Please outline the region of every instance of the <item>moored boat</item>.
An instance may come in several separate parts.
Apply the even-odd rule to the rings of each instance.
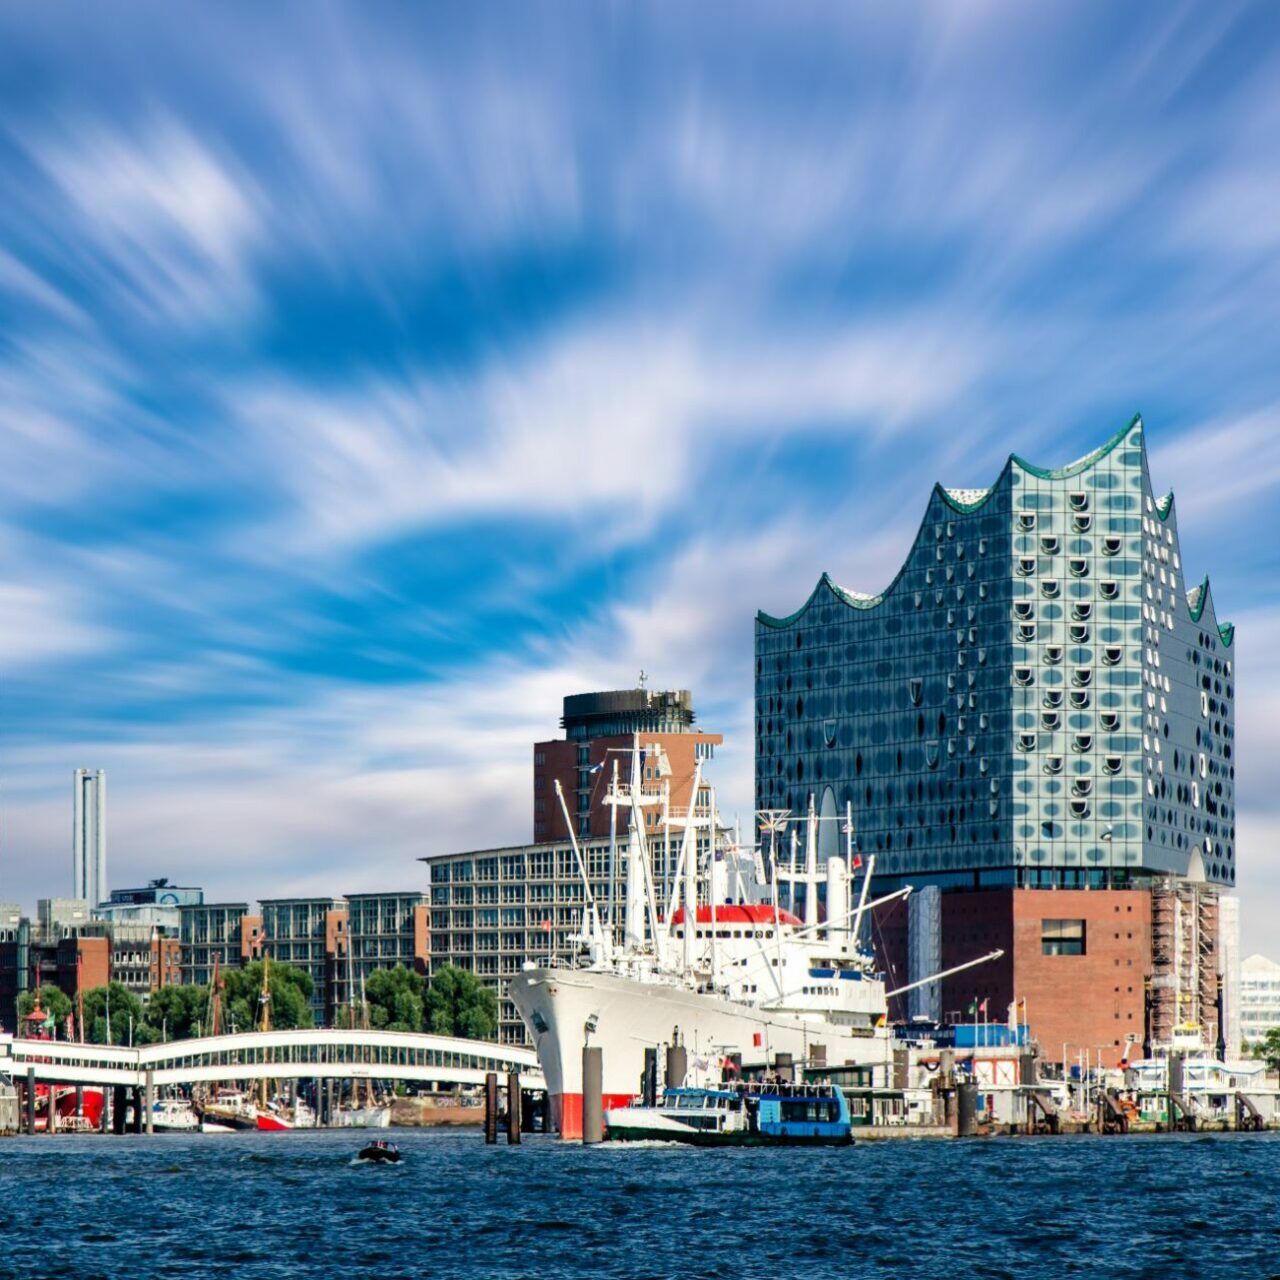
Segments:
[[[853,1144],[851,1111],[841,1089],[829,1084],[794,1084],[783,1082],[737,1083],[713,1088],[672,1088],[665,1091],[661,1103],[655,1106],[630,1106],[605,1112],[606,1137],[612,1141],[669,1141],[698,1146],[843,1146]]]

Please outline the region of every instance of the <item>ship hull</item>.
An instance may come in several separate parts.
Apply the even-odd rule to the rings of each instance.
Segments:
[[[582,1136],[582,1050],[585,1042],[602,1050],[604,1109],[625,1107],[640,1093],[645,1048],[669,1045],[676,1037],[686,1047],[692,1078],[719,1079],[720,1062],[728,1054],[740,1054],[744,1069],[770,1066],[779,1054],[789,1054],[797,1065],[823,1059],[831,1066],[858,1065],[873,1068],[875,1084],[885,1084],[891,1045],[884,1027],[847,1027],[824,1019],[777,1012],[694,991],[680,985],[639,981],[608,972],[538,968],[521,972],[510,983],[509,996],[531,1033],[548,1087],[552,1125],[564,1139]]]

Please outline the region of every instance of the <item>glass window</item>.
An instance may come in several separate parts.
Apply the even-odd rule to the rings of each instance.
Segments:
[[[1081,919],[1042,919],[1042,955],[1086,955],[1085,937],[1085,921]]]

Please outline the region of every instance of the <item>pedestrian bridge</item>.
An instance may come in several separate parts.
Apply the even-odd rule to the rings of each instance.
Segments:
[[[519,1073],[521,1089],[545,1090],[545,1082],[532,1050],[480,1041],[423,1034],[383,1031],[307,1029],[288,1031],[249,1032],[131,1047],[112,1046],[0,1036],[0,1072],[21,1079],[33,1073],[39,1082],[134,1087],[295,1079],[364,1078],[451,1086],[483,1084],[487,1073]]]

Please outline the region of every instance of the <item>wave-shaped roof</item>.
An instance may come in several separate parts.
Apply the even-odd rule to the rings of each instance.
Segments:
[[[1122,428],[1096,449],[1064,467],[1045,468],[1034,465],[1017,454],[1011,454],[1001,474],[1013,467],[1039,479],[1064,480],[1087,472],[1124,442],[1135,428],[1142,428],[1141,414],[1135,414]],[[840,586],[824,571],[814,589],[801,607],[791,614],[781,618],[759,611],[756,618],[761,624],[773,628],[786,628],[802,616],[825,589],[850,608],[873,609],[886,598],[907,568],[905,563],[890,584],[878,594],[850,591]],[[971,514],[984,506],[998,486],[998,482],[987,488],[946,488],[935,484],[935,491],[947,506],[961,514]],[[1211,597],[1208,576],[1186,594],[1191,621],[1199,622]],[[1161,522],[1167,522],[1173,510],[1174,496],[1172,491],[1153,503]],[[1234,625],[1228,622],[1217,624],[1217,631],[1224,644],[1231,647],[1234,637]]]

